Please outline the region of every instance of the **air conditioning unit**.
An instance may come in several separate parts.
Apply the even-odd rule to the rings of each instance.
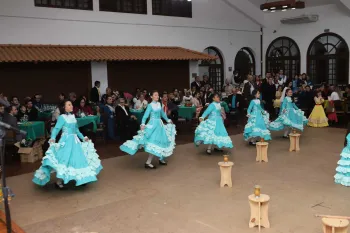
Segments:
[[[281,23],[284,24],[297,24],[310,23],[317,22],[319,17],[318,15],[301,15],[301,16],[290,18],[285,18],[281,19]]]

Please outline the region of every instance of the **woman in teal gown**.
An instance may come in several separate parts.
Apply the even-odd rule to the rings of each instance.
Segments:
[[[55,185],[59,188],[64,188],[63,184],[66,184],[71,181],[75,181],[77,186],[84,185],[91,182],[97,181],[96,177],[102,169],[101,162],[92,142],[88,138],[83,136],[79,130],[77,125],[77,121],[75,117],[72,113],[73,109],[72,103],[69,100],[64,103],[64,114],[60,115],[56,124],[51,134],[51,139],[49,140],[50,146],[42,160],[42,165],[34,174],[33,182],[38,185],[43,186],[49,182],[51,172],[56,172],[56,176],[58,179]],[[62,134],[58,143],[55,143],[55,138],[62,129]]]
[[[334,176],[335,182],[335,183],[350,187],[350,134],[347,134],[346,138],[346,142],[345,147],[342,151],[340,155],[341,157],[339,161],[337,163],[338,165],[336,169],[336,175]]]
[[[248,121],[245,127],[243,135],[245,140],[248,141],[250,145],[255,145],[257,140],[262,139],[267,140],[265,141],[271,140],[271,135],[269,129],[268,131],[269,119],[269,115],[266,111],[262,109],[260,99],[260,92],[256,90],[254,90],[252,94],[255,98],[256,99],[251,100],[247,111]]]
[[[286,89],[285,93],[287,97],[283,98],[285,94],[282,94],[283,101],[282,102],[279,117],[274,121],[270,123],[269,128],[270,130],[275,131],[279,131],[285,129],[284,136],[282,137],[287,138],[288,138],[288,136],[291,132],[292,128],[298,130],[303,131],[304,127],[308,122],[307,118],[304,116],[304,112],[297,107],[293,101],[292,98],[293,93],[291,89]]]
[[[139,149],[144,148],[145,152],[149,153],[149,156],[145,164],[145,169],[155,169],[156,167],[151,163],[154,156],[159,157],[159,165],[167,165],[166,158],[172,155],[175,147],[175,139],[176,131],[175,126],[172,122],[167,116],[163,110],[159,102],[159,95],[157,91],[153,91],[152,96],[151,95],[153,101],[148,105],[145,113],[142,119],[141,129],[136,136],[134,136],[132,140],[128,140],[122,145],[120,147],[121,150],[133,156]],[[164,124],[161,118],[163,118],[168,124],[164,125]],[[145,122],[149,119],[148,123]]]
[[[221,109],[220,98],[218,94],[212,95],[213,101],[204,112],[202,116],[199,119],[200,123],[195,131],[195,135],[194,142],[196,146],[203,144],[208,145],[207,154],[211,154],[211,150],[213,145],[220,149],[214,149],[218,151],[222,151],[221,148],[233,148],[232,139],[229,137],[224,124],[223,118],[221,114]],[[207,116],[208,118],[204,120]]]

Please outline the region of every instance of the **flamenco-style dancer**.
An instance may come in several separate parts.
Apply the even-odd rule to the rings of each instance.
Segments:
[[[327,118],[322,104],[324,103],[324,99],[322,97],[322,93],[320,90],[318,93],[317,91],[317,96],[314,97],[315,105],[309,117],[308,122],[308,126],[315,127],[327,127],[328,125],[328,118]]]
[[[142,119],[141,129],[136,136],[134,136],[132,140],[128,140],[122,145],[120,147],[121,150],[133,156],[137,151],[143,147],[146,152],[150,154],[145,164],[145,169],[155,169],[156,167],[151,163],[154,156],[159,157],[159,165],[168,165],[164,158],[171,156],[175,147],[175,139],[176,131],[175,126],[169,118],[166,115],[162,109],[159,100],[159,95],[158,91],[153,91],[151,95],[152,101],[148,106],[144,115]],[[161,118],[163,118],[168,124],[164,125]],[[149,122],[145,125],[147,118],[149,118]]]
[[[285,130],[283,135],[284,139],[290,137],[288,136],[291,132],[292,128],[297,129],[301,131],[303,131],[304,125],[306,125],[308,121],[306,117],[304,116],[304,112],[297,107],[293,101],[292,98],[293,93],[291,89],[285,89],[284,93],[283,93],[281,98],[283,99],[281,106],[280,113],[277,119],[274,121],[270,123],[269,128],[270,130],[275,131]],[[284,98],[285,94],[287,96]]]
[[[52,171],[56,172],[56,176],[58,179],[56,183],[56,187],[62,189],[64,185],[71,181],[75,181],[77,186],[84,185],[91,182],[97,181],[96,177],[102,169],[101,162],[92,142],[88,138],[83,136],[79,130],[77,125],[77,121],[75,117],[72,113],[73,109],[72,103],[69,101],[64,102],[64,109],[61,113],[55,126],[52,131],[50,141],[49,139],[50,146],[43,158],[41,167],[34,174],[33,182],[38,185],[43,186],[50,181],[50,174]],[[61,129],[62,129],[62,134],[58,143],[55,143],[55,139]],[[81,142],[82,139],[85,142]]]
[[[271,137],[270,132],[267,127],[268,127],[269,123],[269,115],[266,111],[262,109],[260,102],[260,92],[256,90],[254,90],[252,94],[255,98],[256,99],[251,100],[247,112],[248,121],[245,127],[243,135],[245,140],[248,141],[250,145],[255,145],[257,140],[262,139],[266,140],[271,140]]]
[[[225,127],[223,118],[221,114],[221,109],[220,98],[218,94],[213,94],[212,97],[213,102],[207,108],[199,119],[200,123],[195,131],[195,137],[194,142],[197,147],[201,144],[209,145],[207,150],[207,154],[211,154],[212,147],[213,145],[219,148],[219,149],[215,148],[214,150],[218,151],[222,151],[221,148],[225,147],[226,148],[233,148],[233,145],[230,137],[229,137]],[[207,120],[204,120],[207,116]]]
[[[350,134],[347,134],[346,139],[345,147],[342,151],[340,155],[341,157],[337,164],[339,164],[338,165],[336,169],[336,175],[334,176],[335,180],[335,183],[341,184],[345,186],[350,186]]]

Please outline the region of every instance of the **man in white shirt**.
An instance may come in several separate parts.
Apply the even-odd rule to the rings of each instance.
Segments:
[[[334,101],[338,101],[340,100],[340,96],[339,95],[335,90],[335,86],[333,85],[331,85],[329,89],[330,89],[331,93],[330,99],[328,99]]]
[[[283,70],[280,70],[279,72],[279,76],[278,83],[280,86],[284,86],[286,84],[287,80],[287,76],[283,74]]]

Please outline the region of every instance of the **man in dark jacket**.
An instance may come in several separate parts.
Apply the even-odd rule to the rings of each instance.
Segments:
[[[273,79],[271,76],[268,80],[268,83],[263,85],[262,88],[262,99],[264,102],[265,109],[269,114],[273,114],[274,112],[273,106],[273,102],[275,98],[276,94],[276,87],[274,83],[273,84]]]
[[[95,103],[99,103],[100,101],[101,96],[99,88],[100,88],[100,81],[95,81],[95,86],[91,89],[90,94],[90,101]]]

